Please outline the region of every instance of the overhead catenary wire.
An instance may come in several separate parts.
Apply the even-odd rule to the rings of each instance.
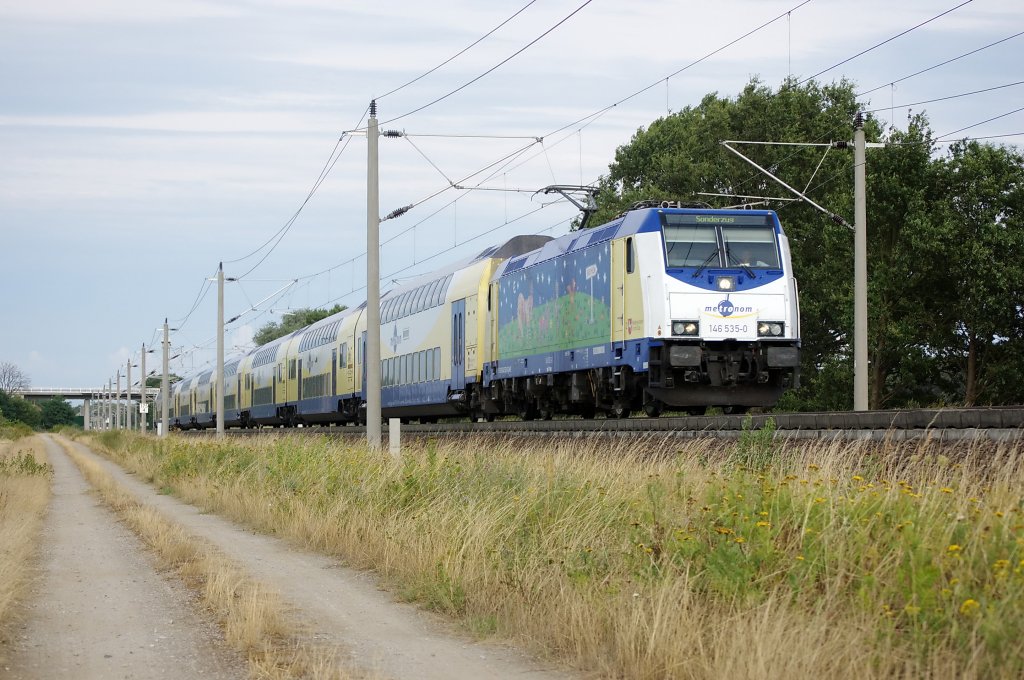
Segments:
[[[691,62],[649,86],[637,91],[613,104],[603,108],[571,123],[555,130],[544,136],[550,136],[574,127],[581,123],[585,123],[584,128],[620,104],[642,94],[650,89],[656,86],[666,78],[674,77],[697,65],[733,45],[756,33],[779,20],[783,17],[789,16],[794,11],[808,4],[812,0],[804,0],[785,12],[765,22],[716,49]],[[523,153],[534,144],[531,144],[495,162],[483,169],[476,172],[457,182],[452,182],[440,169],[435,167],[442,176],[449,182],[448,186],[410,205],[400,211],[400,214],[404,214],[410,208],[421,204],[461,184],[471,178],[492,167],[512,158],[514,163],[514,158]],[[298,280],[313,278],[329,273],[344,266],[353,265],[361,257],[365,257],[365,252],[350,259],[309,275],[298,277]],[[427,219],[429,219],[457,201],[457,199],[443,206],[436,211],[419,222],[387,239],[381,245],[385,245],[404,235],[413,230]],[[421,107],[421,108],[398,117],[390,119],[380,124],[382,125],[388,124],[427,107]],[[550,145],[551,148],[574,136],[578,131],[574,130],[573,132],[554,144]],[[527,137],[539,141],[543,141],[544,137]],[[575,10],[578,11],[588,3],[585,3]],[[473,81],[463,86],[470,84],[483,76],[479,76]],[[548,31],[549,32],[558,26],[557,25]],[[413,136],[427,136],[421,134]],[[447,95],[454,94],[455,90]],[[496,136],[490,135],[486,137],[494,137]],[[482,180],[486,181],[489,177]],[[435,100],[435,103],[441,100]],[[493,177],[495,173],[490,176]]]
[[[380,123],[380,125],[386,125],[427,109],[457,93],[488,75],[524,52],[570,19],[592,2],[594,0],[585,0],[581,5],[524,46],[495,65],[458,87],[435,99],[412,110]]]
[[[970,3],[974,0],[965,0],[965,1],[930,18],[887,39],[873,45],[802,80],[797,83],[799,85],[803,84],[823,74],[849,62],[882,46],[955,11]]]
[[[753,35],[811,2],[813,0],[804,0],[786,11],[763,23],[731,41],[697,59],[668,75],[660,78],[649,85],[601,109],[550,132],[543,136],[548,137],[556,134],[585,122],[592,118],[601,116],[610,110],[658,86],[663,82],[680,74],[741,41]]]
[[[375,98],[379,101],[415,83],[438,70],[468,51],[493,34],[518,16],[538,0],[531,0],[518,10],[485,34],[469,45],[444,61],[409,81]]]
[[[1024,31],[1022,31],[1001,39],[987,44],[983,46],[946,60],[884,84],[855,94],[858,98],[876,91],[883,88],[891,86],[935,69],[941,67],[1008,41],[1019,36],[1024,35]]]
[[[884,111],[888,111],[895,108],[903,108],[945,101],[994,91],[1024,84],[1024,81],[1016,81],[1016,82],[958,94],[950,95],[933,99],[907,103],[865,111],[864,113],[876,113]]]
[[[666,78],[674,77],[680,74],[767,27],[784,17],[788,16],[794,11],[810,3],[813,0],[803,0],[785,12],[765,22],[716,49],[711,51],[654,83],[623,98],[612,104],[551,132],[547,136],[553,135],[574,127],[585,122],[584,128],[617,106],[636,97],[662,82]],[[539,40],[588,4],[589,2],[579,6],[576,10],[518,52],[496,66],[459,88],[462,89],[483,77]],[[354,263],[361,257],[365,257],[365,252],[341,263],[332,266],[315,273],[297,278],[301,280],[307,278],[313,278],[333,271],[340,268]],[[491,167],[505,161],[509,158],[520,155],[533,144],[507,156],[479,171],[453,184],[457,185],[462,183]],[[424,109],[459,90],[455,90],[432,102],[415,110],[381,123],[381,125],[385,125]],[[411,207],[421,204],[452,188],[451,185],[415,203]],[[549,146],[552,148],[575,135],[578,131],[574,131],[563,139]],[[543,140],[545,137],[526,137],[530,139]],[[384,245],[396,237],[382,243]],[[403,231],[400,235],[408,232],[408,229]],[[442,210],[454,201],[441,208]],[[497,137],[493,135],[487,135],[492,138]],[[475,137],[477,135],[462,135]],[[427,136],[422,134],[414,136]],[[358,129],[357,125],[354,130]]]

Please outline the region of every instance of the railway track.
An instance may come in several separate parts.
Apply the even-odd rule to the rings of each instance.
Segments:
[[[646,418],[606,419],[602,418],[524,421],[512,420],[489,423],[481,422],[455,421],[432,424],[402,423],[402,435],[418,436],[472,434],[497,434],[507,436],[641,436],[645,435],[674,436],[687,438],[712,436],[728,438],[741,436],[743,432],[773,426],[778,436],[789,438],[841,438],[845,439],[902,440],[924,438],[946,441],[983,438],[998,441],[1024,440],[1024,407],[994,407],[988,408],[925,409],[852,412],[784,413]],[[332,436],[364,435],[365,426],[312,426],[298,429],[269,428],[227,431],[232,436],[278,433],[326,434]],[[211,434],[212,430],[188,432],[193,435]]]

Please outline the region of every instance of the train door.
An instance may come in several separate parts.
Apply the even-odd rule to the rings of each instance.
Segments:
[[[461,390],[465,388],[465,321],[466,299],[453,301],[451,309],[451,390]]]
[[[357,354],[356,360],[358,364],[361,358],[361,391],[365,401],[366,389],[366,353],[365,355],[366,349],[367,331],[362,331],[360,346],[361,350]]]
[[[491,284],[488,288],[487,320],[485,327],[485,344],[487,348],[487,355],[484,360],[494,362],[498,356],[497,337],[497,330],[498,312],[497,305],[498,299],[497,284]]]
[[[297,378],[297,401],[301,401],[303,397],[303,363],[302,358],[298,359]]]
[[[478,381],[480,368],[478,364],[478,294],[466,298],[465,306],[464,345],[465,364],[463,373],[473,376],[472,381]]]
[[[617,352],[622,350],[625,341],[644,336],[644,311],[635,239],[629,237],[624,239],[618,239],[612,242],[612,319],[611,317],[613,347]]]
[[[331,383],[331,396],[337,395],[337,379],[338,357],[338,348],[332,348],[332,360]]]

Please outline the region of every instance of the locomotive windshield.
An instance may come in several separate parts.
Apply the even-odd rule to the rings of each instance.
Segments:
[[[775,239],[775,233],[773,227],[740,227],[722,226],[722,234],[727,256],[727,266],[739,265],[754,268],[780,268],[779,257]]]
[[[662,214],[667,268],[697,267],[702,269],[707,266],[776,269],[780,268],[780,260],[774,225],[770,216],[758,215],[738,215]]]
[[[681,225],[665,224],[664,229],[668,267],[699,267],[703,264],[707,264],[717,256],[719,250],[715,228],[695,224]]]

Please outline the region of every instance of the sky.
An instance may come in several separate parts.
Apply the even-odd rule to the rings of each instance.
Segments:
[[[469,256],[520,233],[566,234],[576,209],[535,191],[547,185],[592,183],[607,171],[616,149],[657,118],[697,103],[709,92],[734,97],[753,76],[776,89],[786,77],[855,81],[865,107],[896,127],[905,128],[908,108],[927,112],[935,133],[988,138],[991,143],[1024,144],[1024,34],[891,86],[897,79],[1024,31],[1021,0],[861,0],[720,0],[714,3],[659,0],[412,1],[275,0],[0,0],[0,362],[15,363],[36,387],[100,387],[138,360],[143,346],[159,348],[162,323],[170,319],[173,373],[184,374],[215,361],[216,288],[207,285],[221,261],[229,281],[224,287],[228,353],[249,348],[254,330],[294,308],[360,304],[365,298],[367,140],[359,134],[370,100],[377,97],[380,128],[404,131],[408,137],[380,139],[380,216],[411,204],[409,212],[380,224],[382,290]],[[830,67],[947,11],[954,10],[835,68]],[[988,88],[992,91],[924,105],[909,104]],[[401,87],[478,41],[471,49],[406,87]],[[160,353],[147,355],[147,370],[159,366]],[[669,78],[687,65],[735,41],[732,45]]]

